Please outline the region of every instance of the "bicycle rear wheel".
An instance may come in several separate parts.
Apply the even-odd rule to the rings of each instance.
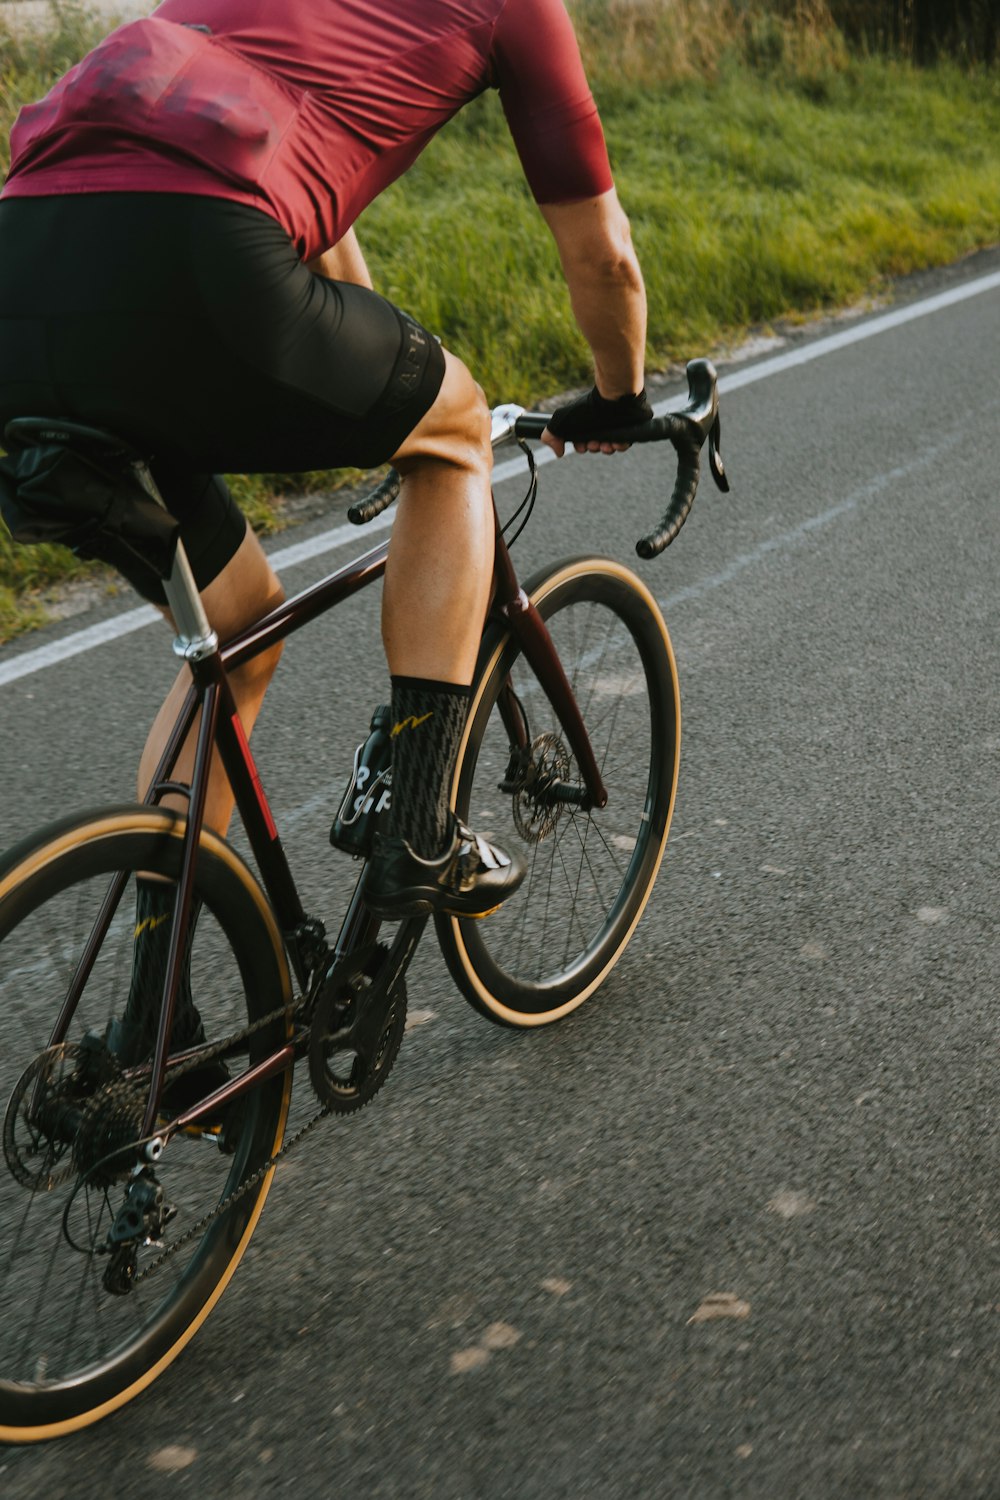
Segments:
[[[663,854],[673,807],[679,760],[680,710],[676,668],[666,627],[655,600],[638,576],[614,561],[591,557],[566,562],[530,580],[526,590],[547,624],[584,719],[609,797],[605,808],[590,810],[546,795],[554,780],[582,788],[582,779],[557,716],[510,632],[499,628],[484,638],[455,785],[455,809],[470,827],[523,856],[529,871],[520,890],[493,915],[478,922],[447,917],[437,919],[438,935],[449,968],[462,993],[479,1012],[498,1023],[528,1028],[558,1020],[585,1001],[605,979],[625,948],[649,898]],[[522,721],[531,753],[517,761],[509,726],[512,718]]]
[[[131,981],[136,871],[177,879],[184,821],[155,809],[130,807],[103,811],[45,829],[0,860],[0,1098],[7,1100],[0,1171],[0,1282],[5,1313],[0,1355],[0,1440],[26,1442],[59,1436],[90,1424],[134,1397],[174,1359],[214,1307],[244,1252],[270,1186],[269,1157],[281,1147],[291,1085],[290,1073],[263,1084],[232,1110],[223,1139],[195,1131],[175,1136],[154,1168],[166,1199],[178,1210],[154,1244],[138,1249],[135,1282],[115,1294],[106,1285],[108,1229],[121,1209],[141,1127],[146,1091],[124,1087],[105,1049],[83,1042],[88,1033],[101,1037],[109,1017],[122,1014]],[[282,942],[266,899],[249,871],[223,841],[206,831],[201,840],[195,889],[205,902],[192,939],[191,984],[209,1039],[224,1038],[288,1004],[290,988]],[[57,1024],[111,889],[120,894],[66,1028]],[[231,1068],[262,1059],[285,1039],[284,1014],[251,1037]],[[247,1182],[253,1185],[216,1213]]]

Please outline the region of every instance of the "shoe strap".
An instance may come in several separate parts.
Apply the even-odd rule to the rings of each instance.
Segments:
[[[463,824],[459,822],[458,831],[460,838],[470,846],[469,853],[474,849],[478,857],[479,864],[488,869],[499,869],[508,866],[511,862],[509,857],[502,851],[489,844],[485,838],[471,830]]]

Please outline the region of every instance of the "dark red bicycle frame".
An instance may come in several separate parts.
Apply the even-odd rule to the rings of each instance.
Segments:
[[[218,749],[265,888],[281,928],[298,981],[304,988],[310,975],[297,938],[309,926],[246,735],[240,722],[226,674],[272,647],[382,576],[388,551],[388,540],[280,605],[243,632],[199,660],[190,661],[193,683],[165,748],[145,800],[154,806],[170,793],[183,793],[189,803],[173,929],[158,1034],[149,1078],[150,1089],[142,1136],[154,1134],[181,969],[182,933],[187,929],[212,751]],[[579,765],[590,806],[605,807],[607,795],[576,700],[543,619],[519,583],[497,518],[491,617],[505,621],[553,706]],[[297,1049],[292,1041],[172,1121],[160,1134],[163,1140],[242,1095],[264,1079],[291,1066]],[[124,890],[125,877],[119,876],[109,892],[53,1034],[53,1044],[64,1039],[73,1011]],[[337,958],[373,940],[379,925],[365,908],[359,882],[333,951]],[[183,743],[201,710],[201,720],[190,788],[170,780]],[[527,734],[522,714],[506,709],[501,695],[500,707],[513,747],[527,749]],[[415,919],[407,959],[426,921]]]

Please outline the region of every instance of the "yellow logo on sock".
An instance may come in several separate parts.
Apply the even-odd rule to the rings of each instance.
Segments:
[[[151,931],[170,918],[171,913],[166,913],[156,917],[148,917],[136,925],[134,932],[134,939],[137,939],[144,930],[149,930]]]
[[[411,715],[395,725],[391,731],[390,737],[394,738],[407,728],[414,729],[434,715],[432,710],[422,716],[418,717]]]

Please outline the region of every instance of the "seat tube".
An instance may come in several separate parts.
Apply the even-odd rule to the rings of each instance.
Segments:
[[[178,633],[173,646],[175,655],[188,662],[201,661],[215,652],[219,645],[218,636],[209,623],[190,565],[183,543],[178,536],[170,578],[164,580],[164,591]],[[134,466],[137,477],[152,498],[165,509],[167,508],[146,463],[138,463]]]

